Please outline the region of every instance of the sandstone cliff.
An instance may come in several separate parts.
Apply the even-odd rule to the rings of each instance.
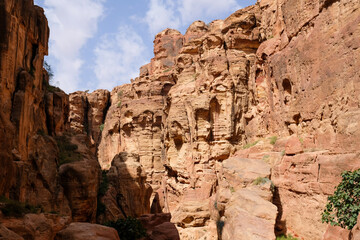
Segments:
[[[224,175],[224,161],[233,155],[237,159],[260,159],[272,169],[269,177],[275,186],[274,197],[268,197],[277,207],[276,233],[291,233],[306,239],[321,239],[327,225],[321,223],[320,216],[328,196],[340,180],[340,173],[344,170],[353,170],[360,167],[359,151],[357,147],[359,114],[359,37],[359,3],[355,1],[271,1],[261,0],[256,5],[238,11],[226,19],[215,21],[207,25],[200,21],[194,22],[184,35],[175,30],[167,29],[157,35],[154,42],[154,57],[149,64],[140,68],[140,76],[127,85],[116,87],[111,94],[111,105],[107,114],[98,151],[98,159],[103,168],[108,169],[115,155],[122,152],[139,155],[139,161],[147,175],[147,182],[154,190],[151,200],[153,211],[171,212],[183,238],[194,239],[213,235],[216,221],[232,221],[226,209],[231,209],[231,199],[224,200],[224,209],[213,216],[212,211],[224,188],[233,195],[243,191],[244,186],[237,190],[233,188],[242,184],[240,179],[231,185],[228,176]],[[246,171],[250,171],[252,161],[247,160],[249,167]],[[259,174],[253,179],[267,176]]]
[[[33,1],[9,0],[0,2],[0,100],[1,104],[0,115],[0,179],[0,211],[1,236],[6,233],[5,239],[53,239],[56,233],[72,221],[83,221],[94,222],[96,217],[97,195],[100,176],[100,167],[94,154],[91,150],[91,145],[87,135],[72,135],[68,133],[69,97],[59,89],[49,86],[49,76],[43,68],[44,58],[48,50],[48,43],[49,31],[46,18],[42,9],[34,5]],[[97,117],[95,113],[92,121],[96,122]],[[17,233],[9,238],[11,232]]]
[[[76,92],[68,96],[61,91],[48,89],[48,74],[42,69],[43,57],[47,52],[48,27],[43,12],[30,1],[0,1],[0,32],[0,97],[3,107],[0,111],[0,151],[1,167],[0,195],[21,201],[43,206],[45,214],[36,216],[29,214],[21,219],[10,220],[1,216],[0,234],[12,235],[11,231],[31,236],[35,239],[40,236],[51,239],[59,232],[56,239],[96,232],[109,236],[113,233],[97,225],[68,224],[73,221],[101,222],[152,213],[141,218],[154,240],[156,236],[177,238],[177,230],[181,239],[275,239],[276,235],[290,233],[302,239],[350,239],[349,232],[329,227],[321,222],[321,214],[328,196],[332,194],[342,171],[360,169],[360,153],[358,148],[360,113],[360,62],[360,3],[356,0],[259,0],[256,5],[237,11],[224,20],[217,20],[207,24],[196,20],[184,34],[168,28],[156,35],[154,42],[154,57],[150,63],[141,68],[139,76],[128,84],[116,87],[112,91]],[[106,170],[110,186],[104,196],[98,197],[99,165]],[[38,233],[28,226],[33,218],[51,230]],[[103,214],[96,216],[97,199],[107,207]],[[65,218],[48,214],[52,211],[64,214]],[[352,239],[357,236],[359,227],[355,226]],[[168,223],[170,216],[177,229]]]

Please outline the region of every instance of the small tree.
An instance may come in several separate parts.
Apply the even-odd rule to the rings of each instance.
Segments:
[[[51,81],[54,75],[53,71],[50,65],[45,61],[44,62],[44,67],[43,65],[44,69],[48,72],[49,77],[49,81]]]
[[[322,215],[322,222],[329,223],[334,226],[339,226],[343,228],[347,228],[350,230],[356,225],[358,216],[360,211],[360,169],[353,172],[346,171],[341,174],[342,180],[336,189],[333,195],[328,197],[328,202],[324,211]]]

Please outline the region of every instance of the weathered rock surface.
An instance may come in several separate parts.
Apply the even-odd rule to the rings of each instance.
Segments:
[[[125,218],[128,216],[139,217],[150,212],[150,199],[152,191],[151,187],[146,182],[146,174],[143,168],[139,162],[139,156],[135,154],[128,154],[125,152],[116,155],[112,162],[112,166],[107,174],[109,181],[109,189],[101,200],[106,205],[105,216],[105,221],[115,221],[120,218]]]
[[[56,234],[55,240],[66,240],[70,239],[75,240],[85,240],[83,239],[92,240],[120,240],[119,236],[115,229],[100,225],[87,223],[83,223],[75,222],[76,223],[71,223],[68,227]]]
[[[100,89],[90,93],[78,91],[70,94],[69,97],[69,103],[70,109],[69,118],[70,128],[72,132],[81,134],[85,133],[89,135],[93,143],[97,145],[99,142],[102,129],[106,114],[108,109],[110,94],[107,90]]]
[[[6,226],[0,225],[0,239],[5,240],[24,240],[24,238],[23,238],[17,234],[5,227]]]
[[[140,76],[127,85],[115,88],[111,94],[111,105],[107,114],[98,153],[99,161],[103,168],[108,168],[115,155],[121,152],[139,155],[139,161],[147,175],[147,182],[154,188],[152,210],[171,212],[175,223],[202,238],[204,226],[210,228],[213,197],[222,190],[220,179],[225,176],[231,184],[226,187],[239,185],[246,188],[251,185],[252,167],[258,170],[258,166],[243,162],[243,175],[237,175],[232,172],[220,172],[220,162],[236,154],[240,157],[266,161],[273,168],[268,177],[275,185],[275,202],[279,209],[277,220],[277,233],[289,233],[307,239],[320,239],[327,228],[319,218],[328,196],[340,180],[340,171],[358,169],[360,162],[356,143],[360,136],[356,129],[359,112],[359,75],[356,67],[359,60],[359,40],[352,37],[359,33],[359,3],[355,1],[309,1],[301,2],[289,0],[275,1],[261,0],[255,5],[236,12],[226,19],[215,21],[207,25],[200,21],[194,22],[183,36],[176,30],[167,29],[157,35],[154,42],[154,57],[151,62],[140,69]],[[256,172],[256,176],[265,178],[261,172]],[[189,236],[180,229],[180,236]],[[232,159],[224,164],[236,164]],[[272,217],[268,227],[275,223]],[[263,238],[275,238],[265,234]]]
[[[169,213],[162,213],[158,214],[152,214],[142,215],[139,219],[147,231],[148,237],[147,235],[147,239],[152,240],[180,240],[178,231],[176,227],[173,223],[170,222],[171,216]]]
[[[95,221],[99,167],[93,155],[96,152],[101,168],[109,170],[110,187],[101,200],[106,206],[104,219],[115,220],[120,217],[137,216],[147,213],[170,212],[181,239],[257,239],[275,239],[275,234],[288,233],[303,239],[346,238],[348,234],[321,223],[320,216],[327,199],[339,182],[341,171],[360,169],[360,153],[358,148],[360,111],[359,51],[360,41],[360,3],[356,0],[311,1],[281,0],[277,1],[259,0],[256,5],[238,11],[224,20],[217,20],[208,24],[198,21],[194,22],[184,35],[175,30],[167,29],[156,35],[154,42],[154,59],[140,69],[140,76],[128,84],[117,87],[110,93],[105,90],[98,90],[92,93],[76,92],[68,97],[60,91],[45,91],[47,76],[42,68],[43,57],[47,52],[48,27],[43,12],[30,1],[4,1],[0,3],[0,19],[4,26],[0,31],[0,98],[2,105],[0,112],[0,180],[0,194],[35,205],[41,204],[46,211],[57,211],[80,221]],[[77,145],[82,160],[60,165],[59,158],[61,152],[52,136],[59,136],[69,128],[75,133],[71,140]],[[156,226],[152,232],[159,239],[166,236],[169,223],[165,222]],[[357,237],[357,226],[350,235]]]
[[[78,146],[77,151],[80,155],[79,159],[65,164],[61,165],[59,169],[60,181],[61,186],[64,188],[64,194],[69,202],[72,213],[72,218],[74,221],[85,222],[95,222],[96,218],[97,198],[100,176],[99,177],[100,167],[93,153],[89,149],[90,142],[87,135],[79,135],[72,136],[71,141]]]
[[[81,221],[94,221],[96,213],[96,203],[100,168],[94,153],[90,151],[91,144],[87,144],[88,136],[73,136],[74,142],[68,149],[61,147],[58,140],[69,128],[68,118],[69,112],[69,96],[59,89],[49,85],[49,74],[43,69],[44,57],[48,50],[48,44],[49,30],[43,9],[34,5],[33,1],[25,1],[11,0],[0,2],[0,100],[1,104],[0,115],[0,179],[0,196],[4,196],[13,200],[40,207],[45,214],[29,214],[22,218],[8,218],[3,216],[0,210],[0,221],[2,225],[25,239],[53,239],[56,233],[68,224],[71,218]],[[55,217],[51,217],[50,211],[67,217],[68,221],[59,223]],[[98,124],[101,113],[93,112],[91,116],[92,125]],[[77,162],[68,156],[68,151],[73,151],[82,158]],[[100,90],[90,96],[90,102],[96,105],[96,95]],[[99,131],[94,132],[93,136],[97,136]],[[62,162],[65,158],[68,163]],[[12,234],[2,228],[8,234]]]
[[[0,182],[0,195],[8,194],[10,189],[15,183],[15,175],[16,167],[13,161],[20,160],[26,162],[28,159],[28,139],[32,137],[37,131],[46,129],[46,117],[44,105],[45,105],[43,86],[43,57],[47,52],[49,32],[46,19],[41,8],[33,6],[33,1],[2,1],[0,4],[1,19],[0,42],[0,100],[1,104],[0,117],[0,145],[2,146],[0,152],[1,165],[0,174],[1,179],[8,179]]]
[[[62,229],[71,222],[69,217],[61,217],[57,215],[53,214],[27,214],[22,218],[18,219],[14,218],[6,218],[0,219],[0,231],[5,231],[0,234],[4,234],[3,239],[24,239],[45,240],[54,239],[56,233]],[[12,232],[8,231],[11,230]]]

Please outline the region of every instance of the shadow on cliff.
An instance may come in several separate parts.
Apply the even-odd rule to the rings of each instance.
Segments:
[[[275,204],[277,206],[278,210],[278,214],[276,219],[275,230],[275,234],[276,236],[285,235],[286,237],[287,232],[286,221],[284,220],[282,220],[283,210],[282,203],[281,201],[278,187],[275,187],[273,198],[273,204]]]
[[[109,187],[105,195],[101,199],[106,208],[103,214],[98,218],[98,222],[115,221],[120,218],[133,217],[140,217],[141,215],[150,213],[150,200],[152,192],[152,189],[150,185],[146,183],[146,174],[141,165],[139,159],[139,155],[125,152],[121,152],[114,157],[110,169],[107,174],[106,173],[109,183]]]
[[[105,223],[111,221],[116,221],[119,219],[124,219],[130,217],[138,218],[146,229],[148,235],[147,239],[151,240],[156,239],[165,239],[176,240],[180,239],[176,226],[170,222],[171,218],[171,213],[162,213],[160,194],[156,193],[150,207],[150,201],[153,191],[150,185],[146,181],[147,176],[140,162],[139,156],[140,155],[126,152],[122,152],[114,156],[110,170],[105,174],[109,185],[105,195],[99,199],[105,207],[104,212],[98,215],[98,223]]]

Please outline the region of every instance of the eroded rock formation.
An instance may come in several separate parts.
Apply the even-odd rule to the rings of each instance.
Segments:
[[[140,69],[140,76],[127,85],[115,88],[111,94],[111,105],[107,114],[98,153],[98,159],[103,168],[107,169],[115,155],[121,152],[139,155],[139,161],[147,175],[147,183],[153,187],[152,209],[173,213],[172,221],[177,222],[180,234],[185,238],[200,239],[202,228],[216,229],[215,222],[219,219],[212,219],[212,201],[221,189],[221,181],[230,179],[223,171],[222,162],[232,156],[267,161],[272,169],[270,178],[274,185],[274,201],[269,194],[262,206],[275,202],[278,208],[276,233],[292,233],[306,239],[320,239],[327,228],[319,218],[328,196],[340,180],[340,173],[344,170],[353,170],[359,168],[360,161],[357,147],[359,108],[359,70],[359,39],[354,37],[359,34],[359,3],[355,1],[269,1],[261,0],[255,5],[236,12],[226,19],[215,21],[207,25],[200,21],[194,22],[184,35],[175,30],[167,29],[157,35],[154,42],[154,57],[151,62]],[[243,187],[234,192],[248,202],[256,191],[247,192]],[[231,221],[232,216],[226,214],[226,208],[219,217]],[[274,224],[275,208],[266,220]],[[236,206],[229,198],[227,207]],[[251,171],[251,160],[244,171]],[[238,179],[234,185],[239,186],[244,179]]]
[[[97,198],[100,176],[100,167],[94,154],[91,150],[93,144],[87,135],[72,135],[68,133],[69,97],[59,89],[50,86],[48,73],[43,69],[44,57],[47,53],[49,32],[47,21],[42,8],[34,5],[33,1],[9,0],[0,2],[0,100],[1,104],[0,115],[0,179],[0,216],[1,238],[10,239],[53,239],[57,233],[72,221],[83,221],[94,222],[96,217],[97,203]],[[99,118],[99,113],[93,112],[91,122],[95,126]],[[95,138],[100,130],[91,132]],[[89,102],[95,102],[94,98],[90,98]]]
[[[140,75],[129,84],[116,87],[113,91],[77,92],[67,95],[60,91],[47,89],[48,75],[42,68],[43,57],[47,52],[48,27],[43,12],[30,1],[13,1],[0,1],[0,19],[4,26],[0,33],[0,95],[3,106],[0,112],[0,156],[1,160],[0,179],[0,195],[21,201],[43,206],[45,214],[26,215],[21,219],[1,221],[0,234],[18,239],[32,233],[27,219],[37,218],[35,222],[52,230],[38,233],[51,237],[64,228],[57,236],[58,240],[70,236],[81,238],[91,232],[101,232],[105,229],[95,225],[68,224],[73,221],[101,222],[152,213],[141,218],[147,227],[150,238],[213,239],[275,239],[275,235],[290,233],[302,239],[355,238],[358,233],[358,225],[352,233],[323,225],[320,216],[327,198],[339,182],[341,171],[360,169],[359,139],[360,99],[359,51],[360,41],[360,3],[356,0],[278,0],[259,0],[256,5],[237,11],[224,20],[217,20],[207,24],[196,20],[184,34],[168,28],[156,35],[154,42],[154,59],[140,69]],[[107,171],[109,187],[104,196],[98,197],[100,166]],[[96,216],[97,199],[107,206],[102,216]],[[50,210],[65,215],[64,219],[51,215]],[[112,234],[105,230],[104,237]]]

